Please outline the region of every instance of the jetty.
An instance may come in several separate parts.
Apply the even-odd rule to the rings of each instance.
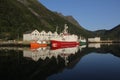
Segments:
[[[87,43],[120,43],[120,40],[102,40],[98,41],[91,41]]]
[[[0,41],[0,48],[1,46],[4,47],[30,47],[30,41]]]

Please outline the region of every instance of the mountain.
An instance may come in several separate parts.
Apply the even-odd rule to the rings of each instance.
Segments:
[[[110,39],[119,40],[120,40],[120,24],[116,26],[110,30],[106,31],[105,35],[107,35]]]
[[[93,32],[97,35],[95,36],[100,36],[104,35],[107,30],[104,29],[95,31]]]
[[[87,31],[87,36],[90,37],[94,37],[95,36],[94,32],[87,30],[86,29],[81,26],[73,16],[69,15],[70,16],[65,16],[61,13],[55,12],[55,13],[63,18],[76,26],[82,29],[82,30],[86,30],[85,31],[84,35],[86,32]],[[88,33],[89,33],[89,34],[88,35]]]
[[[73,23],[75,21],[71,21],[70,18],[71,17],[64,18],[55,13],[56,12],[51,11],[44,6],[37,0],[1,0],[0,3],[0,39],[17,39],[18,35],[22,40],[22,36],[24,32],[29,31],[36,29],[40,30],[39,31],[43,30],[47,31],[51,31],[54,32],[56,28],[57,25],[58,27],[58,31],[59,33],[63,30],[64,26],[64,24],[68,24],[69,28],[69,32],[72,34],[83,35],[81,36],[88,37],[93,36],[93,34],[92,32],[85,29],[81,26],[79,26]]]
[[[74,16],[68,15],[70,16],[65,16],[61,13],[55,12],[57,14],[67,20],[73,24],[82,28],[78,22],[72,17]]]
[[[103,38],[101,39],[107,39],[116,40],[120,40],[120,24],[118,25],[113,28],[109,30],[101,30],[95,31],[96,36],[99,36]]]

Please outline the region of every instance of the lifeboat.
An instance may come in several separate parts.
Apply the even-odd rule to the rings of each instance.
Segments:
[[[30,44],[30,48],[32,49],[36,49],[42,47],[47,47],[47,43],[44,41],[32,41]]]

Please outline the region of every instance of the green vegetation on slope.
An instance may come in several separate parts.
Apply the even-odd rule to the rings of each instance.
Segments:
[[[72,33],[84,36],[85,37],[89,37],[93,34],[92,33],[86,30],[71,23],[67,20],[51,11],[46,8],[36,0],[0,0],[0,39],[17,39],[19,35],[20,38],[22,38],[22,34],[27,31],[32,31],[30,30],[38,29],[39,31],[43,30],[50,31],[50,29],[53,33],[54,32],[57,25],[59,28],[58,32],[61,32],[63,30],[64,26],[64,24],[68,24],[70,33]]]
[[[113,28],[109,30],[99,30],[95,32],[96,36],[100,36],[102,39],[109,40],[107,39],[114,40],[120,40],[120,25],[118,25]]]

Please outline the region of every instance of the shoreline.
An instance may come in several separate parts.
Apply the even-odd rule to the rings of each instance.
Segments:
[[[30,41],[0,41],[0,47],[30,47]],[[96,41],[90,42],[86,42],[87,44],[92,43],[114,43],[112,44],[116,43],[120,43],[120,41],[114,41],[110,40],[112,41],[105,40],[104,41],[100,41],[94,42]]]
[[[30,47],[30,41],[0,41],[0,47]]]
[[[90,41],[87,43],[120,43],[120,40],[102,40],[100,41]]]
[[[92,41],[87,43],[120,43],[120,39],[119,41],[113,40],[103,40],[99,41]]]

